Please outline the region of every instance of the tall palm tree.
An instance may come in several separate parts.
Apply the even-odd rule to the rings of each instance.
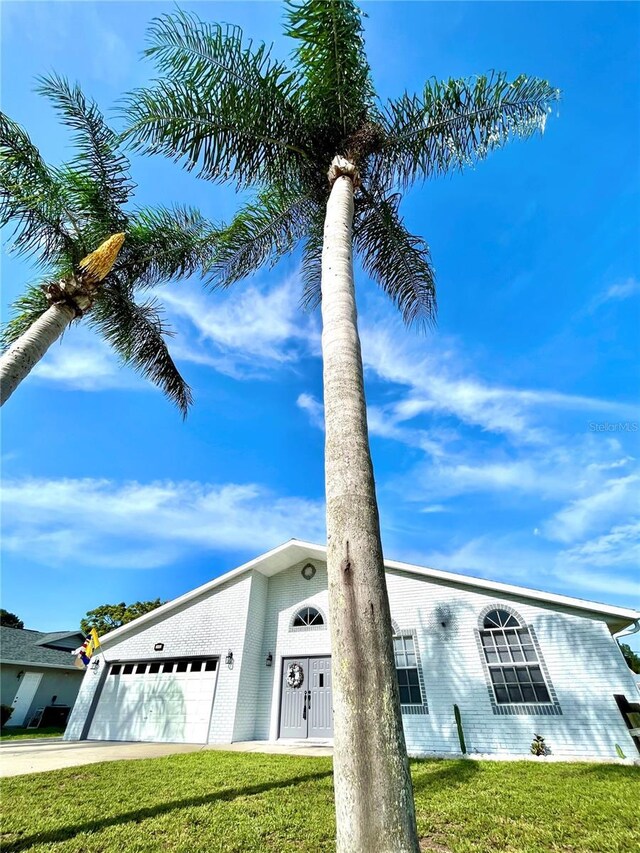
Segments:
[[[76,158],[58,168],[47,165],[24,129],[0,112],[0,225],[13,227],[13,248],[35,258],[41,271],[40,281],[30,284],[14,304],[14,316],[3,328],[0,342],[5,351],[0,359],[0,405],[4,403],[52,344],[76,318],[84,317],[115,350],[123,362],[131,365],[161,388],[185,415],[191,401],[191,391],[171,358],[165,339],[170,333],[156,297],[135,301],[134,293],[196,271],[209,256],[213,228],[197,211],[183,207],[126,209],[136,185],[130,180],[128,160],[120,150],[117,136],[107,125],[96,104],[86,99],[79,88],[57,76],[41,79],[38,91],[51,100],[63,122],[75,132]]]
[[[321,303],[326,444],[325,457],[329,593],[334,701],[334,770],[338,850],[343,852],[418,851],[413,798],[401,718],[372,463],[369,449],[362,364],[354,294],[353,247],[358,251],[365,271],[397,305],[407,323],[432,323],[437,309],[434,279],[427,243],[408,232],[399,213],[400,191],[417,181],[467,166],[517,136],[526,137],[543,128],[549,106],[558,94],[546,81],[494,73],[471,80],[428,81],[420,95],[404,94],[383,104],[376,98],[364,49],[360,12],[351,0],[310,0],[286,6],[286,34],[296,41],[291,68],[273,58],[266,46],[245,41],[238,27],[205,23],[182,11],[153,21],[147,53],[156,63],[160,76],[152,87],[133,92],[128,99],[129,138],[136,149],[166,154],[203,178],[255,192],[226,230],[209,275],[216,285],[226,287],[303,244],[302,264],[306,304]]]

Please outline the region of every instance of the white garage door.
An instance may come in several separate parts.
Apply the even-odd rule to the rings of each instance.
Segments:
[[[88,739],[159,742],[205,743],[207,739],[217,674],[217,659],[174,660],[112,664],[106,678],[88,735]]]

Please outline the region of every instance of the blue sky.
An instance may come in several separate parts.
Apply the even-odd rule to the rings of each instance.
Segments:
[[[376,85],[382,98],[421,88],[427,77],[470,76],[491,69],[546,77],[564,93],[541,138],[514,144],[465,173],[417,187],[406,196],[403,209],[409,227],[429,241],[438,277],[439,325],[425,336],[404,329],[390,304],[359,271],[357,279],[372,444],[386,553],[389,557],[621,605],[640,607],[638,572],[639,439],[637,402],[640,302],[638,126],[636,105],[640,101],[639,6],[631,3],[379,3],[366,4],[365,38]],[[195,280],[170,286],[160,293],[177,333],[172,348],[197,398],[186,424],[161,395],[118,364],[100,340],[80,326],[71,329],[3,409],[3,606],[21,615],[28,627],[50,630],[74,627],[86,610],[105,602],[175,596],[293,536],[322,542],[324,531],[319,316],[299,311],[299,257],[295,255],[223,295],[206,293]],[[173,6],[154,2],[123,3],[9,2],[2,3],[2,110],[24,125],[51,163],[69,157],[68,138],[47,104],[32,92],[34,76],[54,70],[78,82],[108,113],[124,91],[148,81],[153,68],[139,57],[149,20]],[[240,201],[232,190],[199,181],[162,158],[131,157],[138,203],[193,203],[214,220],[228,219]],[[181,4],[208,19],[239,23],[253,38],[275,42],[275,54],[286,58],[292,46],[280,35],[282,6],[276,3],[198,3]],[[24,260],[2,257],[3,311],[34,273]]]

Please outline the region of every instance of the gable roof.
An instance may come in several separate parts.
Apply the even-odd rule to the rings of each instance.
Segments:
[[[385,560],[386,570],[403,572],[420,576],[442,583],[521,597],[546,604],[584,611],[605,619],[611,628],[617,631],[631,623],[640,620],[640,611],[538,590],[410,564],[391,560]],[[265,576],[270,577],[306,559],[326,561],[326,546],[295,539],[291,539],[271,550],[170,601],[156,609],[108,633],[101,638],[101,642],[114,640],[152,620],[168,615],[171,611],[212,590],[251,571],[258,571]]]
[[[69,669],[79,672],[73,663],[73,659],[69,651],[64,651],[48,648],[42,645],[44,639],[55,635],[28,629],[18,629],[0,625],[0,663],[49,668]],[[56,632],[66,636],[74,632]]]
[[[68,647],[74,648],[82,644],[84,640],[84,636],[81,631],[78,630],[74,631],[63,631],[47,633],[39,640],[36,643],[37,645],[44,646],[50,645],[55,647],[59,643],[64,640],[69,641],[73,640],[73,644]],[[64,649],[68,648],[65,644]]]

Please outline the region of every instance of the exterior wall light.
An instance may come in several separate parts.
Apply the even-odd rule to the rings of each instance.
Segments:
[[[271,652],[269,652],[266,657],[266,659],[265,663],[267,667],[271,667],[273,662],[273,656]]]
[[[91,663],[91,669],[94,673],[95,672],[97,671],[100,665],[100,659],[98,658],[94,658]]]
[[[164,644],[160,642],[159,643],[155,643],[154,647],[154,651],[162,651],[164,648]]]
[[[234,660],[233,654],[232,650],[229,650],[225,658],[225,662],[229,669],[233,668]]]

